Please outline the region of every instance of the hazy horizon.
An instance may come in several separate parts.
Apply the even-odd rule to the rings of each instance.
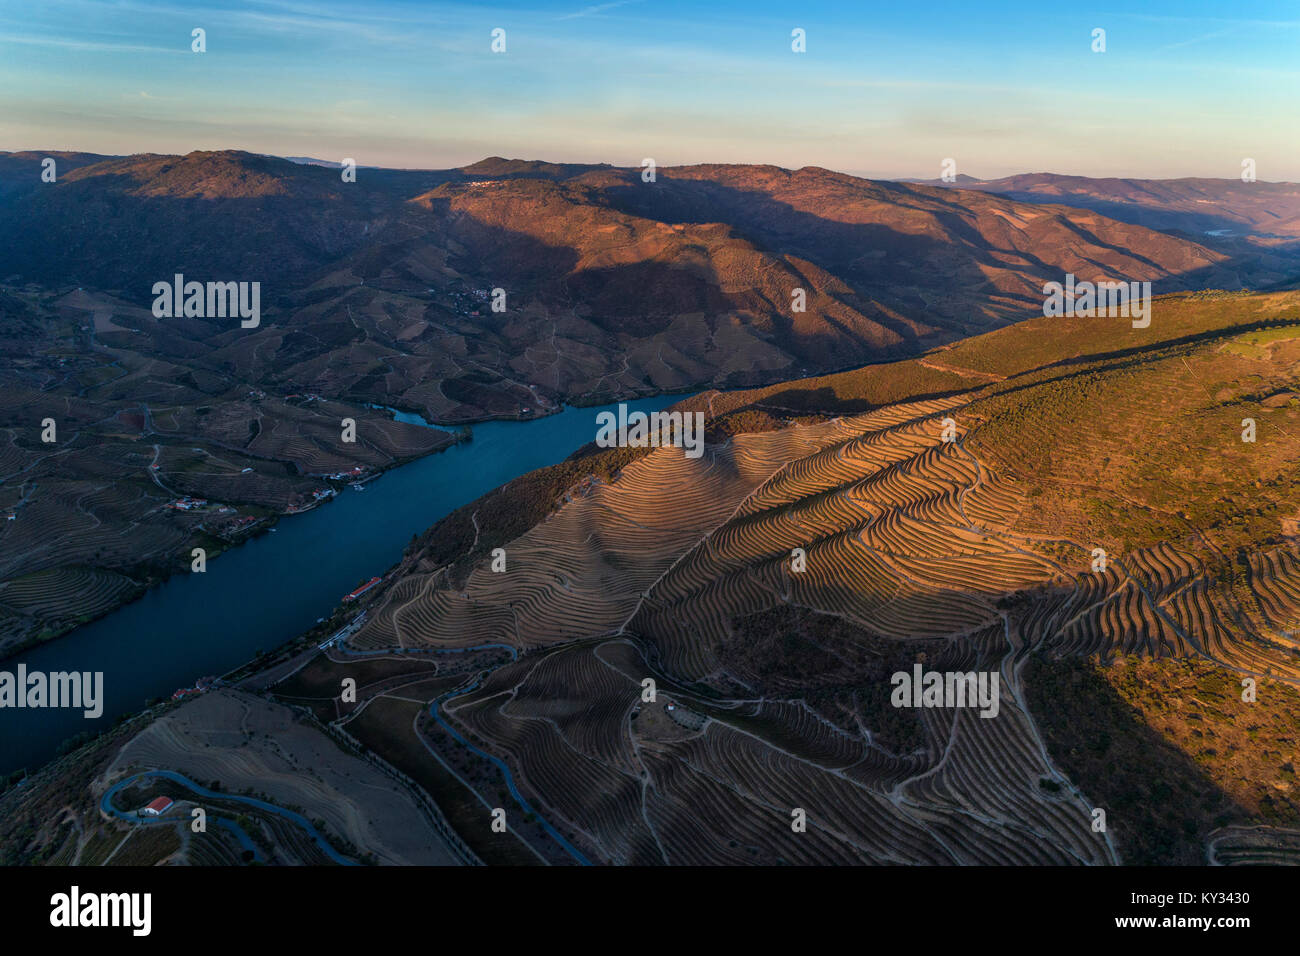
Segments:
[[[1261,181],[1300,181],[1300,139],[1293,124],[1279,124],[1300,89],[1294,58],[1300,20],[1281,2],[1255,5],[1247,18],[1214,15],[1210,4],[1159,0],[1140,12],[1037,8],[1026,0],[1013,0],[973,14],[960,3],[933,3],[919,20],[908,9],[841,10],[816,2],[793,9],[729,2],[701,11],[679,2],[532,0],[480,10],[466,4],[386,0],[361,7],[276,0],[204,3],[191,8],[129,0],[52,0],[38,8],[0,12],[0,140],[33,149],[66,149],[114,155],[236,148],[273,155],[355,160],[364,167],[450,169],[495,155],[636,166],[647,156],[663,167],[704,163],[764,163],[790,168],[821,166],[871,178],[938,178],[943,159],[953,158],[958,173],[993,179],[1029,170],[1103,178],[1236,178],[1244,158],[1253,158]],[[492,53],[492,30],[505,29],[505,52]],[[192,52],[192,30],[204,29],[206,52]],[[804,30],[805,53],[793,52],[791,34]],[[1105,30],[1106,50],[1093,52],[1095,29]]]
[[[239,146],[216,147],[175,152],[165,152],[157,150],[137,150],[126,153],[105,153],[73,147],[24,147],[0,148],[0,154],[39,153],[74,153],[100,155],[106,158],[127,158],[131,156],[158,155],[184,156],[194,152],[241,152],[281,159],[306,165],[341,165],[340,161],[320,157],[270,153]],[[1186,180],[1220,180],[1237,183],[1240,177],[1228,176],[1196,175],[1161,177],[1143,177],[1124,175],[1096,176],[1045,169],[1023,169],[996,176],[983,176],[964,172],[959,175],[981,182],[1019,176],[1049,175],[1096,179],[1169,181]],[[357,168],[409,172],[431,172],[462,168],[490,159],[502,159],[509,162],[533,162],[559,165],[576,162],[568,159],[544,156],[505,156],[491,153],[454,166],[394,166],[359,164]],[[704,160],[699,162],[675,164],[679,166],[738,165],[771,166],[794,170],[802,168],[819,168],[856,177],[884,181],[939,180],[939,176],[925,176],[919,173],[890,176],[874,175],[861,171],[835,168],[818,163],[810,163],[802,167],[787,167],[759,160],[743,163]],[[587,162],[583,165],[607,165],[614,168],[639,169],[640,165],[599,160]],[[1296,182],[1289,180],[1271,180],[1261,177],[1257,182],[1284,185]]]

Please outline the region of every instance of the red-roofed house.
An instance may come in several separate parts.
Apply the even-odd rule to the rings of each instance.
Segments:
[[[152,801],[139,812],[143,815],[158,816],[164,813],[173,806],[173,799],[164,796],[160,796]]]
[[[355,600],[367,592],[382,580],[379,576],[371,578],[368,582],[343,597],[342,601],[347,602]]]

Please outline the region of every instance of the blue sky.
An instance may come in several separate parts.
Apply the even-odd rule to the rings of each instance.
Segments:
[[[676,2],[672,0],[545,0],[487,5],[399,0],[312,3],[301,0],[184,3],[0,0],[0,149],[77,149],[108,153],[230,148],[402,167],[448,167],[492,155],[633,165],[650,156],[658,163],[741,162],[824,166],[864,175],[938,177],[943,158],[955,158],[958,172],[989,177],[1032,171],[1149,177],[1238,176],[1243,157],[1255,158],[1260,179],[1300,181],[1300,4],[1292,2],[989,2]],[[194,27],[207,30],[207,53],[189,51]],[[791,29],[806,30],[807,53],[791,52]],[[506,53],[491,53],[491,30],[506,30]],[[1093,28],[1106,29],[1106,53],[1091,51]]]

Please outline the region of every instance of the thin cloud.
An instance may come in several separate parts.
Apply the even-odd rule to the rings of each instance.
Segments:
[[[142,53],[189,54],[189,47],[180,48],[105,42],[86,40],[74,40],[63,38],[29,35],[0,34],[0,43],[9,43],[36,46],[42,46],[86,52]]]
[[[576,12],[559,17],[558,20],[570,20],[600,14],[612,9],[642,2],[644,0],[613,0],[613,2],[604,3],[588,7]]]
[[[1168,44],[1157,48],[1158,51],[1170,50],[1184,47],[1209,40],[1215,39],[1239,32],[1243,27],[1240,25],[1229,29],[1221,30],[1184,40]]]

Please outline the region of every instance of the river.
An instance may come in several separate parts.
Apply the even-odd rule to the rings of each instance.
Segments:
[[[350,589],[395,565],[409,541],[451,511],[522,474],[558,462],[596,436],[595,415],[616,405],[584,408],[568,407],[553,416],[522,422],[496,421],[472,426],[473,439],[391,470],[359,491],[346,488],[335,499],[307,513],[280,518],[276,532],[264,534],[211,560],[203,574],[180,574],[108,616],[0,664],[10,672],[23,662],[29,671],[103,671],[103,714],[97,719],[85,719],[80,709],[0,709],[0,772],[37,767],[52,758],[63,741],[84,731],[107,729],[119,715],[140,711],[147,701],[191,685],[201,675],[226,673],[262,651],[270,652],[328,616]],[[630,409],[654,412],[685,398],[680,394],[628,402]],[[402,413],[400,420],[419,421]]]

